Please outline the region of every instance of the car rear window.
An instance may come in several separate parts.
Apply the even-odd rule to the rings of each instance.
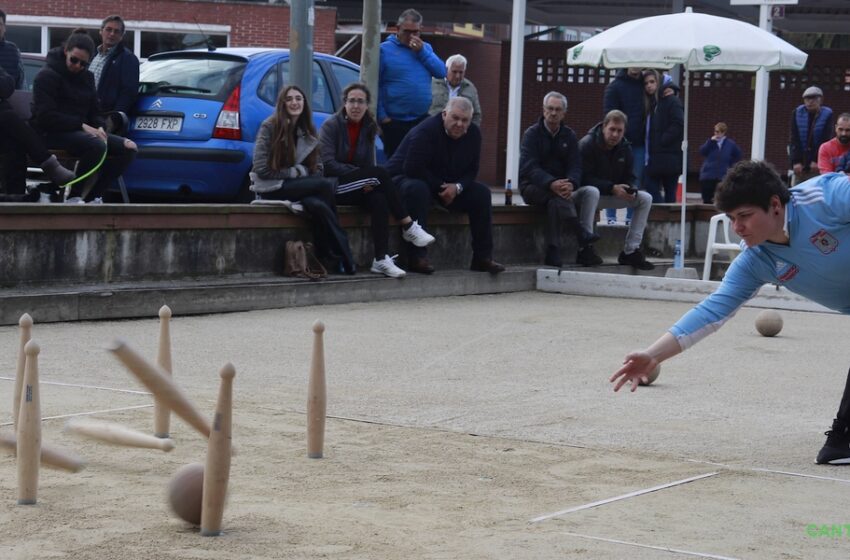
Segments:
[[[235,85],[240,81],[247,61],[238,59],[206,58],[193,57],[189,58],[174,57],[146,61],[140,68],[140,93],[154,95],[158,94],[181,95],[193,97],[223,98],[229,95]]]

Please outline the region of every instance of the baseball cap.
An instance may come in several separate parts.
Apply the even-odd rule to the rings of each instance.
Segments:
[[[819,87],[813,86],[809,86],[804,92],[802,98],[813,97],[818,96],[823,98],[823,92]]]

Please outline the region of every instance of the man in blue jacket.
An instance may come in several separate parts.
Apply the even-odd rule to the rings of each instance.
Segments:
[[[735,232],[747,247],[732,263],[717,290],[688,312],[664,334],[646,349],[627,354],[623,365],[611,378],[615,391],[630,381],[632,392],[661,362],[686,350],[721,327],[766,283],[780,285],[819,304],[844,314],[850,314],[850,254],[845,247],[850,241],[850,180],[841,173],[821,175],[789,190],[772,167],[763,161],[741,161],[726,174],[715,195],[716,207],[731,218]],[[825,444],[816,457],[816,464],[850,465],[850,373],[849,371],[842,398]]]
[[[793,171],[792,186],[800,183],[819,174],[818,163],[818,152],[821,145],[832,138],[834,134],[834,117],[832,109],[823,105],[823,92],[818,86],[811,86],[804,91],[803,98],[804,103],[795,108],[792,115],[789,145],[789,154]]]
[[[378,119],[381,123],[384,151],[387,157],[391,157],[407,133],[427,117],[432,98],[431,89],[431,77],[442,79],[446,77],[446,69],[443,61],[435,55],[432,46],[420,38],[422,17],[416,10],[408,9],[403,12],[398,20],[398,31],[383,42],[380,47],[379,92],[377,103]]]
[[[479,128],[472,123],[473,105],[466,97],[450,98],[442,113],[431,116],[411,130],[401,143],[386,167],[400,188],[405,205],[411,217],[427,230],[428,213],[432,203],[436,202],[451,212],[463,212],[468,215],[472,244],[471,270],[496,274],[505,270],[504,266],[492,260],[492,205],[490,188],[477,181],[481,147],[481,134]],[[408,271],[431,275],[434,271],[427,258],[427,249],[407,243]]]
[[[117,15],[111,15],[103,20],[100,30],[102,43],[97,49],[97,53],[91,63],[89,69],[94,75],[101,109],[106,112],[113,111],[121,111],[127,114],[132,109],[138,93],[139,83],[139,61],[132,51],[122,44],[125,31],[125,25],[121,17]]]

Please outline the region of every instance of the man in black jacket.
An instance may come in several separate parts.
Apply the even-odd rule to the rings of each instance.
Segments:
[[[443,112],[429,117],[412,129],[405,137],[387,164],[387,169],[399,186],[403,199],[411,217],[427,230],[428,210],[434,201],[452,212],[464,212],[468,214],[472,241],[472,253],[471,270],[496,274],[505,270],[504,266],[492,260],[492,213],[490,189],[477,181],[481,147],[481,134],[479,128],[472,123],[473,107],[470,101],[463,97],[450,98]],[[408,245],[408,271],[430,274],[435,270],[427,259],[427,248]]]
[[[121,17],[117,15],[111,15],[103,20],[100,31],[102,42],[89,68],[94,75],[101,110],[106,112],[113,111],[121,111],[127,114],[132,109],[138,93],[139,83],[139,63],[138,59],[131,50],[126,48],[122,43],[125,31],[125,25]],[[124,132],[116,131],[119,135]]]
[[[577,263],[586,266],[594,266],[602,263],[602,259],[595,253],[592,244],[599,237],[592,232],[600,192],[591,186],[581,186],[581,158],[575,133],[563,123],[567,107],[567,97],[552,90],[543,97],[543,115],[536,124],[526,130],[522,138],[519,175],[519,187],[525,203],[544,207],[547,212],[545,265],[557,267],[562,267],[561,227],[565,224],[576,233],[579,246]],[[581,219],[577,215],[577,207],[581,214]]]
[[[618,263],[625,265],[630,265],[641,270],[652,270],[655,266],[646,260],[640,250],[643,235],[647,222],[652,202],[651,194],[637,190],[635,176],[633,170],[633,157],[629,143],[624,137],[628,120],[625,114],[618,110],[612,110],[606,114],[602,123],[596,125],[579,143],[582,160],[582,185],[592,185],[599,190],[599,208],[634,208],[634,214],[627,233],[624,250],[618,257]]]

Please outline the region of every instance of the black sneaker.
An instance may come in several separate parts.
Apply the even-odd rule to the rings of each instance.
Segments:
[[[600,239],[600,235],[592,231],[588,231],[581,227],[577,235],[577,240],[580,247],[584,247],[589,244],[594,243]]]
[[[546,251],[544,262],[545,265],[561,269],[563,265],[560,254],[560,249],[552,246],[549,246]]]
[[[816,464],[850,465],[850,427],[840,425],[834,422],[832,429],[825,432],[827,439],[825,444],[818,454],[816,460]]]
[[[619,264],[632,266],[640,270],[654,270],[655,265],[646,260],[642,253],[641,253],[639,249],[631,253],[627,254],[625,252],[621,252],[618,257]]]
[[[589,244],[579,249],[576,260],[577,264],[587,267],[602,265],[603,259],[597,255],[592,245]]]

